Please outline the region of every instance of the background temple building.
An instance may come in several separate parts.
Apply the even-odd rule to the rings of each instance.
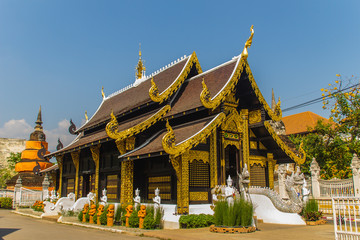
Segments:
[[[307,112],[304,112],[287,116],[282,119],[286,129],[286,135],[302,135],[307,134],[314,131],[309,129],[314,129],[314,128],[319,120],[320,120],[327,124],[332,122],[327,119],[321,116],[309,111],[305,111]]]
[[[177,203],[178,213],[188,213],[189,204],[211,203],[210,189],[221,184],[226,184],[226,179],[229,175],[237,184],[237,172],[241,171],[246,163],[249,168],[251,185],[274,187],[274,168],[276,163],[295,163],[300,164],[304,162],[304,156],[293,152],[276,133],[283,125],[281,121],[282,115],[279,102],[271,109],[263,97],[256,83],[247,60],[247,49],[251,44],[252,34],[245,46],[243,53],[227,62],[203,72],[198,61],[195,52],[176,61],[146,77],[141,57],[137,66],[136,80],[134,84],[107,97],[103,94],[103,100],[94,115],[82,126],[76,130],[70,130],[78,135],[71,144],[45,157],[56,157],[59,167],[59,190],[62,196],[74,191],[77,197],[85,196],[89,191],[93,191],[99,196],[99,189],[107,188],[109,201],[125,203],[132,202],[134,189],[139,188],[142,200],[149,201],[154,197],[154,189],[159,187],[162,203]]]
[[[42,170],[50,167],[54,165],[43,157],[51,152],[48,151],[48,143],[46,142],[46,138],[42,125],[41,106],[39,112],[37,118],[35,129],[30,135],[30,139],[25,143],[25,150],[21,154],[21,161],[15,165],[15,171],[19,173],[12,178],[12,179],[7,182],[7,189],[13,189],[15,185],[16,181],[19,177],[22,179],[22,186],[29,189],[42,190],[42,184],[44,177],[39,174],[41,170]],[[56,179],[56,175],[53,175],[52,179]],[[50,190],[53,188],[52,184]]]

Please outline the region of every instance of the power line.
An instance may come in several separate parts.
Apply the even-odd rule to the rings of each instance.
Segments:
[[[333,98],[335,94],[342,92],[345,92],[351,88],[358,86],[358,84],[356,84],[349,87],[345,88],[327,96],[324,96],[316,98],[306,102],[295,105],[294,106],[283,109],[282,112],[284,112],[300,108],[314,104],[322,101],[326,99],[332,98]],[[325,99],[323,99],[324,97]]]

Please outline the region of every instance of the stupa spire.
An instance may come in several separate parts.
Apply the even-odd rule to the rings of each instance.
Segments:
[[[43,123],[42,120],[41,105],[40,105],[38,114],[37,119],[35,123],[36,123],[35,129],[37,130],[41,130],[43,129],[42,124]]]
[[[142,60],[141,46],[141,42],[139,45],[139,59],[138,63],[136,67],[136,79],[140,79],[145,76],[145,71],[146,69]]]
[[[272,111],[275,111],[276,104],[274,91],[272,87],[272,98],[271,107]]]

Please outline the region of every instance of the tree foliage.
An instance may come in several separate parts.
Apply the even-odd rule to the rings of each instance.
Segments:
[[[310,174],[309,168],[313,157],[316,159],[321,169],[321,178],[325,179],[338,178],[348,178],[352,176],[350,166],[353,153],[360,154],[360,95],[359,97],[360,86],[358,80],[354,78],[343,80],[341,76],[337,74],[337,79],[333,84],[329,84],[328,88],[322,89],[323,105],[323,109],[330,109],[330,123],[318,122],[314,129],[308,129],[313,132],[304,136],[291,136],[290,138],[297,146],[303,141],[303,148],[307,154],[306,162],[302,166],[302,171],[306,173]]]
[[[21,160],[21,153],[15,153],[11,152],[9,157],[7,159],[7,167],[0,169],[0,188],[4,188],[6,186],[6,182],[12,178],[16,173],[15,170],[15,164]]]

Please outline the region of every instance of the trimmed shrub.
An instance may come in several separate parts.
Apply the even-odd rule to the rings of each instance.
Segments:
[[[323,214],[322,212],[318,210],[318,202],[314,199],[309,199],[306,203],[306,204],[303,209],[301,213],[301,214],[305,219],[307,221],[315,221],[319,220],[322,216]]]
[[[6,197],[1,197],[0,200],[0,208],[11,209],[12,207],[12,202],[13,204],[12,198]]]
[[[207,227],[213,224],[214,224],[215,220],[213,215],[207,214],[198,214],[200,215],[195,214],[191,214],[189,215],[185,215],[181,216],[179,220],[180,226],[182,228],[196,228]]]
[[[241,198],[233,202],[235,203],[229,206],[226,201],[218,201],[215,206],[214,221],[216,226],[226,226],[230,227],[245,226],[250,226],[252,222],[253,214],[253,207],[252,203]]]

